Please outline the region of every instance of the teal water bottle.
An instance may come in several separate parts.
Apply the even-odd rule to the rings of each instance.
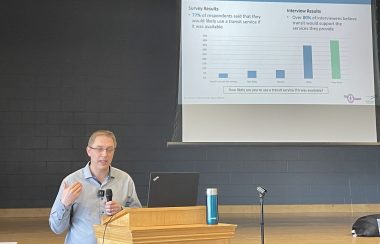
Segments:
[[[207,224],[211,225],[218,224],[219,219],[218,212],[218,198],[217,189],[215,188],[207,188],[206,193],[206,220]]]

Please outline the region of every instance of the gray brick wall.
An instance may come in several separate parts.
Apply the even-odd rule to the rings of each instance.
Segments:
[[[225,204],[258,204],[256,185],[263,185],[270,191],[265,201],[270,204],[355,203],[379,203],[380,167],[379,147],[349,146],[303,147],[299,146],[205,147],[189,147],[167,148],[166,143],[171,137],[176,107],[178,44],[176,1],[135,1],[95,0],[87,1],[65,0],[14,1],[5,0],[0,11],[0,110],[0,175],[3,180],[0,189],[0,207],[50,207],[53,201],[62,178],[69,173],[82,167],[87,160],[85,149],[88,136],[94,129],[105,128],[113,130],[118,137],[119,145],[114,161],[114,165],[127,171],[134,177],[142,203],[146,201],[149,171],[201,171],[199,195],[199,202],[204,203],[203,191],[206,187],[215,186],[220,189],[220,203]]]

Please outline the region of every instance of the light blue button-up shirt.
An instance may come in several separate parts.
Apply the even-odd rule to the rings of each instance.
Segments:
[[[78,181],[82,184],[82,191],[79,197],[70,207],[66,208],[61,202],[61,196],[63,192],[63,182],[62,182],[57,196],[53,205],[49,219],[49,225],[54,233],[60,234],[67,230],[65,244],[96,244],[96,238],[93,229],[93,224],[100,224],[102,216],[105,215],[105,209],[106,197],[98,197],[98,190],[112,189],[113,195],[112,200],[119,202],[122,206],[134,208],[142,207],[137,196],[133,180],[127,173],[114,167],[110,167],[110,173],[108,177],[102,184],[92,175],[89,166],[89,162],[85,167],[67,176],[63,181],[70,185]]]

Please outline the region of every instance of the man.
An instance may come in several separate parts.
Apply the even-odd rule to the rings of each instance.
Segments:
[[[111,131],[104,130],[100,130],[93,133],[90,138],[86,150],[90,160],[85,167],[67,176],[62,182],[58,193],[50,213],[49,223],[52,230],[55,234],[60,234],[67,230],[65,244],[96,244],[96,240],[93,228],[93,224],[99,224],[103,215],[113,215],[122,210],[123,207],[141,207],[132,178],[125,172],[111,166],[111,164],[117,144],[115,136]],[[111,188],[113,195],[112,200],[107,202],[105,194],[106,190]]]

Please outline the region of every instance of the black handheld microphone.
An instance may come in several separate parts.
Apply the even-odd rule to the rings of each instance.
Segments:
[[[108,201],[112,201],[113,193],[112,194],[112,189],[106,189],[106,193],[105,193],[107,201],[108,203]]]

